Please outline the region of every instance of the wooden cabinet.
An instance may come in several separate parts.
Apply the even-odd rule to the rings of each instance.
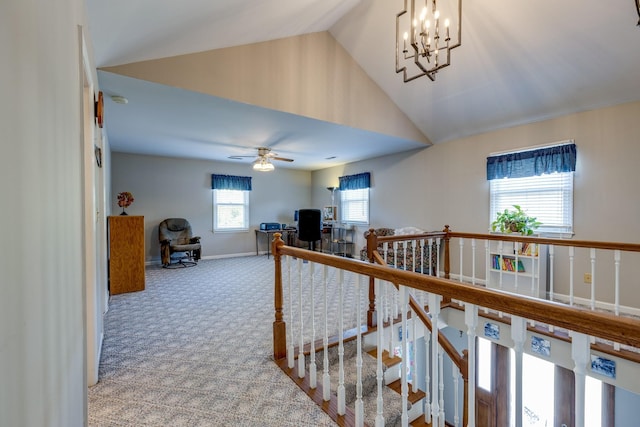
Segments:
[[[109,246],[109,287],[111,295],[129,292],[145,290],[145,273],[144,222],[144,216],[110,216],[108,220]]]
[[[539,298],[546,299],[548,290],[547,273],[547,245],[526,244],[517,242],[490,241],[487,288],[499,289],[514,293],[522,294]]]

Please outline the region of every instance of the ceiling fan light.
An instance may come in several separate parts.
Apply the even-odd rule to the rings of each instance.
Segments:
[[[257,171],[266,172],[275,170],[274,169],[274,165],[266,160],[267,159],[263,158],[258,161],[256,161],[253,165],[253,169]]]

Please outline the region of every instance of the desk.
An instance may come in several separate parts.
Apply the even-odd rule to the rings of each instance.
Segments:
[[[296,233],[297,229],[286,230],[288,229],[282,230],[267,230],[255,229],[256,241],[256,255],[259,255],[259,236],[264,235],[267,240],[267,257],[269,258],[271,246],[273,239],[273,235],[276,233],[282,233],[282,238],[286,243],[289,233]]]

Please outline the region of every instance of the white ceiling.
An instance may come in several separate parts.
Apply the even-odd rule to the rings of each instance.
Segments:
[[[336,39],[432,142],[439,143],[474,134],[586,110],[640,100],[640,28],[633,0],[571,0],[555,1],[463,0],[462,46],[452,51],[452,65],[438,73],[435,83],[424,77],[405,84],[395,70],[395,16],[404,6],[403,0],[120,0],[87,0],[91,35],[97,67],[103,67],[329,30]],[[295,158],[295,163],[277,165],[310,170],[425,146],[422,144],[268,110],[103,72],[99,74],[100,87],[106,93],[125,94],[130,103],[116,106],[108,97],[105,103],[108,137],[113,150],[229,161],[228,156],[251,153],[256,146],[270,146],[282,156]],[[225,127],[215,120],[225,120]]]

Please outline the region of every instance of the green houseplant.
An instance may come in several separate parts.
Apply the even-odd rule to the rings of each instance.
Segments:
[[[513,205],[514,210],[505,209],[504,212],[498,213],[496,220],[491,223],[492,231],[499,231],[503,233],[519,233],[523,235],[532,235],[537,228],[542,224],[537,221],[535,217],[530,217],[523,211],[519,205]]]

